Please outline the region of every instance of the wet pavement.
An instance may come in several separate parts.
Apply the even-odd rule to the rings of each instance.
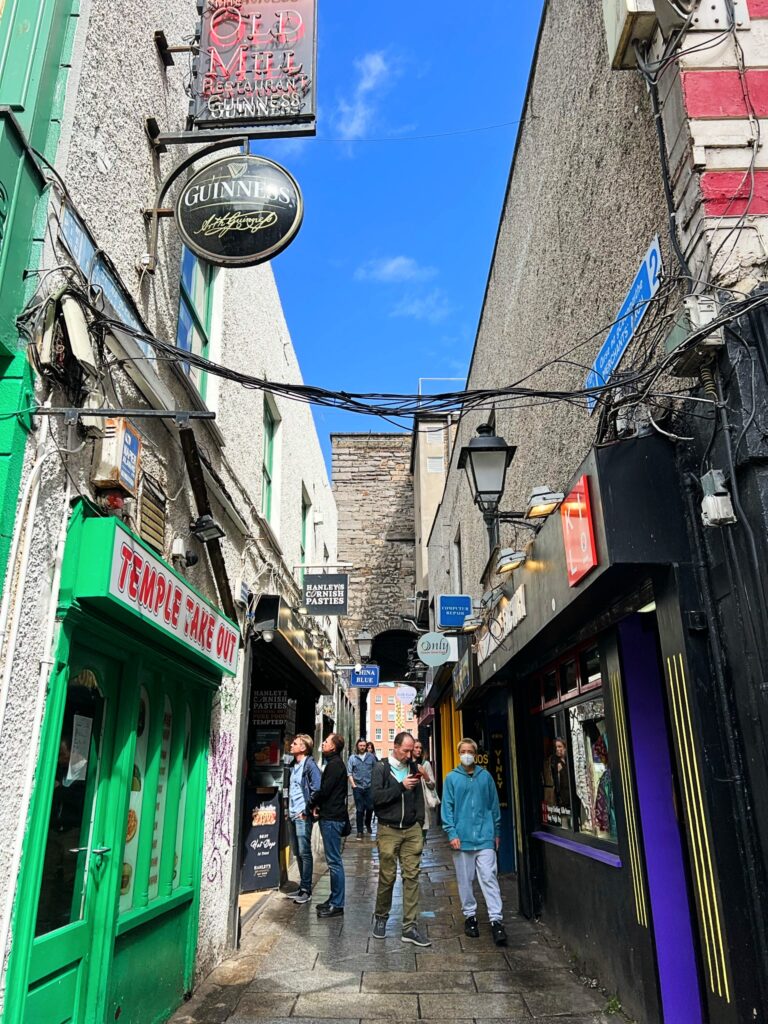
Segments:
[[[617,1024],[626,1018],[602,1013],[608,998],[582,981],[571,969],[567,955],[543,926],[527,921],[516,913],[516,885],[513,879],[502,880],[508,946],[501,950],[493,945],[481,895],[479,902],[480,939],[466,938],[449,849],[442,832],[431,831],[422,860],[422,926],[433,946],[422,950],[400,941],[401,883],[398,879],[386,940],[375,940],[370,934],[378,871],[378,852],[368,836],[361,842],[350,836],[344,853],[347,903],[343,917],[318,920],[314,905],[327,899],[330,884],[326,872],[317,880],[312,902],[301,906],[274,893],[256,920],[248,925],[237,953],[215,970],[172,1019],[172,1024],[312,1024],[369,1024],[419,1021],[512,1024],[535,1021],[539,1024]]]

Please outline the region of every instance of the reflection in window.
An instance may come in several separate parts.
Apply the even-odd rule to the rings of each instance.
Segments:
[[[189,706],[185,707],[185,732],[181,784],[181,788],[179,796],[179,804],[176,827],[176,842],[175,847],[172,888],[179,887],[181,876],[185,818],[188,788],[190,748],[191,738],[191,715]]]
[[[560,687],[562,696],[575,692],[578,687],[578,675],[577,664],[575,660],[571,660],[560,666]]]
[[[124,858],[121,871],[119,911],[122,913],[132,908],[133,895],[136,882],[135,875],[139,843],[139,835],[144,795],[149,731],[150,726],[149,713],[150,704],[146,689],[140,689],[137,719],[135,755],[130,788],[129,807],[126,824]]]
[[[545,673],[543,683],[543,697],[544,703],[548,703],[558,698],[557,672],[553,671]]]
[[[543,738],[542,787],[541,809],[542,823],[565,829],[571,830],[571,787],[568,748],[564,724],[564,714],[559,712],[543,719]]]
[[[170,748],[172,728],[172,712],[169,698],[165,695],[160,756],[160,763],[155,810],[150,867],[149,888],[149,900],[156,898],[159,891],[159,876],[164,829],[165,809],[166,803]]]
[[[611,772],[604,706],[604,701],[602,697],[580,704],[568,710],[576,792],[579,799],[578,827],[580,831],[607,840],[616,841],[617,837],[613,780]]]
[[[599,650],[596,646],[585,651],[582,657],[582,689],[589,687],[594,687],[600,685],[602,681]]]
[[[104,705],[95,674],[90,670],[84,669],[69,681],[60,738],[43,865],[35,935],[40,936],[82,919],[84,915],[93,823],[95,814]]]

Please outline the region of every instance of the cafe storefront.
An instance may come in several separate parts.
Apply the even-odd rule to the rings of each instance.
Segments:
[[[84,1020],[148,1021],[165,1019],[192,988],[197,938],[211,706],[224,674],[236,674],[240,643],[239,629],[117,519],[95,516],[84,501],[74,508],[66,545],[59,605],[60,626],[43,726],[39,759],[15,909],[5,1011],[6,1024],[55,1024]]]
[[[632,1015],[648,1021],[738,1020],[732,1001],[733,969],[726,942],[728,837],[713,835],[713,804],[721,821],[721,791],[711,776],[713,760],[701,757],[706,743],[713,752],[720,741],[714,716],[705,716],[700,700],[709,680],[705,633],[701,630],[673,449],[659,438],[647,437],[592,451],[573,481],[559,514],[553,515],[537,534],[525,565],[517,570],[475,641],[478,671],[458,699],[465,722],[491,714],[505,699],[513,778],[520,905],[524,915],[542,917],[576,956],[582,970],[599,975]]]

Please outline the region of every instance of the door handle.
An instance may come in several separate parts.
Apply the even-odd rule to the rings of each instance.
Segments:
[[[103,857],[111,852],[111,848],[103,847],[97,847],[92,850],[92,855],[95,859],[96,867],[100,869],[103,864]]]
[[[71,848],[67,851],[72,854],[78,854],[82,852],[87,852],[90,847],[84,846],[86,847]]]

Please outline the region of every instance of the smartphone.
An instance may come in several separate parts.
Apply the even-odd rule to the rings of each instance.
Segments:
[[[410,769],[409,773],[413,776],[418,776],[420,773],[418,763],[414,760],[410,760]]]

